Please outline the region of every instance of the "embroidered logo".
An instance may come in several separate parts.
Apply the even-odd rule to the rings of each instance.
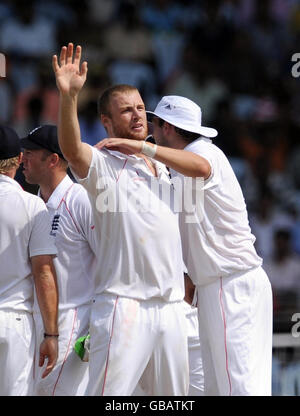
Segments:
[[[58,214],[54,215],[52,222],[52,226],[51,230],[50,235],[55,236],[56,236],[56,232],[58,228],[59,224],[59,220],[60,216],[61,215]]]

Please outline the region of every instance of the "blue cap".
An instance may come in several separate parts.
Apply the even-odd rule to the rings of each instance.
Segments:
[[[59,155],[59,157],[64,158],[59,146],[57,134],[57,127],[54,125],[45,125],[38,127],[33,130],[29,133],[27,137],[23,138],[20,140],[22,148],[30,150],[45,149],[51,152]]]
[[[12,128],[5,126],[0,126],[0,160],[3,160],[13,158],[17,156],[21,153],[21,149],[20,140],[17,134]]]

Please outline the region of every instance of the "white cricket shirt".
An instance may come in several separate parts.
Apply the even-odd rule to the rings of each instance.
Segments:
[[[222,276],[227,276],[262,265],[262,260],[257,254],[254,247],[255,238],[250,229],[245,201],[238,181],[228,160],[222,151],[208,139],[202,137],[187,145],[184,150],[198,154],[209,162],[212,170],[210,177],[203,183],[203,194],[198,201],[203,205],[199,211],[194,213],[195,222],[186,223],[186,215],[184,211],[180,213],[180,227],[183,250],[183,257],[190,276],[194,283],[200,285],[209,283]],[[183,176],[171,169],[172,178],[177,176],[183,180]]]
[[[165,191],[172,189],[166,167],[160,163],[155,163],[159,177],[154,177],[144,160],[135,156],[127,156],[115,151],[101,150],[91,147],[93,155],[87,178],[78,181],[87,189],[94,214],[95,228],[98,238],[96,288],[96,293],[106,292],[121,296],[144,300],[157,297],[169,301],[178,301],[184,298],[184,286],[181,242],[178,221],[178,217],[172,210],[169,203],[164,201],[162,196],[152,190],[156,186]]]
[[[30,258],[39,255],[55,255],[57,251],[53,239],[50,235],[51,225],[51,221],[44,202],[36,196],[24,191],[18,183],[14,180],[5,175],[0,175],[0,309],[11,309],[32,312],[33,300],[33,280],[30,261]]]
[[[91,302],[94,291],[95,255],[92,249],[95,247],[94,234],[94,223],[92,217],[92,212],[87,193],[82,186],[73,182],[67,174],[53,192],[46,204],[51,217],[52,223],[51,235],[54,237],[58,253],[54,260],[57,276],[59,295],[59,310],[64,310],[77,307]]]

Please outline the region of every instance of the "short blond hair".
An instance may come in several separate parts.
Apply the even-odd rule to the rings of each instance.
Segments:
[[[118,84],[109,87],[105,89],[101,96],[98,99],[98,113],[101,117],[102,114],[111,117],[110,108],[110,101],[112,96],[118,93],[126,93],[134,91],[138,91],[138,89],[134,86],[126,84]]]
[[[5,174],[9,171],[14,168],[18,168],[20,164],[19,161],[19,156],[17,156],[12,158],[0,160],[0,174]]]

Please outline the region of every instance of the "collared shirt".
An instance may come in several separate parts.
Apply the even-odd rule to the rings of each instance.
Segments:
[[[82,186],[73,182],[67,174],[53,192],[46,204],[52,220],[51,233],[55,241],[58,252],[57,256],[54,260],[57,276],[59,295],[59,310],[64,310],[77,307],[91,302],[94,290],[95,256],[94,252],[96,244],[94,237],[94,225],[90,203],[86,192]],[[37,303],[34,308],[37,309]]]
[[[33,283],[30,258],[39,255],[55,255],[57,251],[53,239],[50,235],[51,225],[51,221],[44,202],[36,196],[24,191],[18,183],[14,180],[5,175],[0,175],[0,285],[0,309],[12,309],[22,311],[32,311],[33,298]]]
[[[104,150],[100,151],[92,147],[92,160],[87,177],[78,181],[86,188],[88,192],[94,214],[95,228],[98,238],[98,260],[96,284],[96,293],[111,293],[117,295],[144,300],[154,298],[160,298],[166,301],[177,301],[183,299],[184,291],[182,252],[178,221],[178,216],[171,210],[167,193],[172,191],[167,169],[163,164],[154,161],[158,177],[153,175],[143,159],[135,156],[127,156],[115,151]]]
[[[199,285],[209,283],[222,276],[227,276],[257,267],[262,264],[262,259],[258,256],[254,247],[255,238],[250,229],[245,201],[238,181],[228,160],[222,151],[207,138],[199,138],[185,147],[185,150],[198,154],[207,160],[211,167],[211,175],[207,180],[203,181],[202,192],[196,203],[202,205],[194,213],[194,221],[187,222],[185,212],[180,213],[180,228],[182,240],[184,261],[190,276],[194,283]],[[172,178],[177,176],[183,180],[183,176],[171,169]]]

